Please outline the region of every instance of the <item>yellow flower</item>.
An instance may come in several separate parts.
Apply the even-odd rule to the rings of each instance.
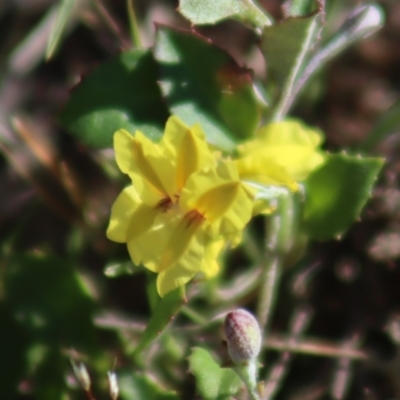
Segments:
[[[269,124],[258,129],[254,139],[244,143],[238,147],[240,158],[235,162],[242,179],[257,182],[266,185],[280,185],[287,186],[291,191],[296,191],[298,187],[296,182],[304,180],[310,172],[319,166],[324,162],[323,152],[319,148],[322,141],[322,136],[319,131],[307,127],[295,121],[283,121]]]
[[[123,129],[114,133],[114,145],[118,167],[131,178],[133,184],[123,190],[113,205],[107,234],[108,238],[116,242],[127,243],[129,254],[136,265],[141,263],[150,270],[157,273],[157,289],[161,296],[176,288],[185,284],[199,272],[210,278],[218,272],[217,257],[228,240],[236,244],[240,238],[241,232],[251,217],[254,193],[241,182],[235,163],[215,156],[207,145],[204,134],[198,125],[189,128],[176,117],[171,117],[167,122],[162,140],[155,144],[138,131],[133,136]]]

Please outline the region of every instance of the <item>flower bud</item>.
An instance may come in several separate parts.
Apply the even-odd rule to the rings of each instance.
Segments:
[[[115,372],[111,372],[109,371],[107,372],[109,384],[109,392],[112,400],[117,400],[119,393],[119,388],[117,378],[117,376]]]
[[[86,392],[90,392],[91,382],[90,377],[85,365],[82,363],[78,364],[73,360],[71,358],[71,363],[76,377],[82,387]]]
[[[224,330],[227,341],[227,349],[232,362],[237,365],[242,365],[246,364],[257,357],[261,347],[261,333],[259,325],[254,316],[244,309],[238,309],[227,314],[225,319]]]

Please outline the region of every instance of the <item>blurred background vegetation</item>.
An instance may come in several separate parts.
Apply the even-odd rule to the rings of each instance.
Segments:
[[[118,373],[122,399],[195,399],[194,378],[188,373],[187,358],[191,346],[203,342],[217,354],[222,352],[219,319],[211,323],[212,319],[233,306],[254,308],[257,274],[257,240],[249,240],[229,256],[229,268],[219,277],[222,288],[207,297],[208,289],[191,288],[189,303],[174,323],[169,335],[164,335],[150,348],[145,359],[133,361],[130,355],[151,311],[146,291],[146,272],[129,264],[125,247],[108,241],[105,236],[110,208],[120,189],[126,182],[116,168],[111,150],[94,150],[84,146],[62,128],[57,119],[74,85],[97,65],[131,46],[126,4],[123,0],[87,0],[78,2],[59,50],[50,61],[44,61],[49,30],[54,19],[56,0],[1,0],[0,8],[0,399],[87,399],[73,374],[69,359],[85,363],[90,373],[96,398],[109,398],[106,372],[114,369]],[[400,270],[398,261],[400,254],[400,72],[400,3],[396,0],[380,0],[386,15],[386,24],[378,33],[346,50],[311,80],[292,113],[309,124],[320,127],[326,134],[325,149],[335,151],[366,151],[386,158],[386,165],[373,195],[361,218],[341,240],[312,244],[303,263],[286,269],[266,345],[270,349],[261,364],[283,370],[285,378],[275,399],[400,399]],[[246,65],[262,78],[265,67],[255,46],[253,32],[236,21],[226,21],[215,26],[196,29],[233,55],[240,65]],[[151,46],[156,22],[186,28],[191,26],[177,12],[178,1],[135,0],[135,7],[143,46]],[[286,335],[301,312],[311,318],[302,343],[286,362],[282,358]],[[327,0],[326,37],[336,31],[351,9],[363,1]],[[277,19],[282,18],[279,0],[259,0],[260,4]],[[256,236],[261,220],[256,220],[250,231]]]

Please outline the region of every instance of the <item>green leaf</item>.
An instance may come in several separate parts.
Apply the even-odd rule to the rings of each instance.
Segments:
[[[57,47],[60,40],[65,27],[70,16],[73,10],[76,0],[61,0],[58,9],[58,13],[57,18],[53,26],[49,36],[46,53],[46,59],[49,60],[53,55]]]
[[[241,0],[180,0],[180,5],[178,10],[195,25],[208,24],[214,24],[226,18],[235,18],[245,23],[249,23],[260,28],[272,24],[272,18],[259,8],[251,1]]]
[[[284,12],[286,17],[291,16],[305,16],[311,13],[315,10],[316,6],[316,0],[288,0],[284,2],[283,7]]]
[[[230,399],[238,392],[242,385],[241,381],[237,374],[232,369],[222,368],[218,365],[208,351],[201,348],[196,347],[192,349],[192,353],[189,357],[190,370],[196,379],[196,387],[199,394],[206,400],[226,400]]]
[[[366,37],[372,34],[381,28],[384,22],[384,13],[380,6],[372,4],[370,5],[358,7],[353,10],[342,26],[323,48],[317,51],[308,62],[295,84],[292,94],[292,98],[297,98],[298,93],[303,89],[305,85],[313,75],[345,48]]]
[[[160,387],[148,377],[142,375],[134,374],[130,371],[128,372],[118,372],[118,381],[122,400],[131,400],[135,399],[152,400],[179,400],[179,398],[174,392],[163,389]]]
[[[69,263],[55,257],[26,255],[16,257],[10,262],[5,276],[6,304],[18,315],[24,316],[21,320],[21,325],[34,336],[39,335],[50,343],[57,337],[62,338],[63,345],[78,348],[82,347],[89,351],[94,348],[96,342],[92,319],[95,309],[86,287],[80,277]]]
[[[231,151],[235,148],[234,140],[252,135],[257,126],[260,117],[256,98],[252,85],[252,79],[250,71],[244,68],[240,68],[232,58],[227,53],[216,47],[199,35],[186,31],[179,31],[159,26],[156,37],[155,57],[160,65],[160,81],[161,89],[172,114],[176,114],[188,125],[200,123],[210,143],[226,151]]]
[[[303,228],[306,234],[315,239],[324,240],[340,236],[359,216],[363,207],[371,196],[371,191],[378,174],[383,164],[383,160],[378,158],[364,158],[342,154],[327,155],[327,161],[322,167],[311,174],[305,182],[306,194],[304,213]]]
[[[319,14],[315,13],[307,17],[293,17],[285,20],[272,26],[265,28],[262,37],[261,50],[266,60],[268,78],[271,78],[276,86],[276,91],[278,95],[276,103],[274,107],[272,120],[280,120],[285,116],[292,101],[292,92],[295,81],[302,67],[309,50],[315,41],[317,31]]]
[[[8,399],[13,399],[18,398],[18,384],[26,373],[26,354],[28,346],[26,335],[19,325],[15,314],[12,309],[8,309],[4,303],[0,303],[0,359],[3,360],[0,364],[0,374],[2,382],[0,390],[1,398]]]
[[[35,384],[35,397],[43,399],[61,399],[66,389],[65,375],[66,371],[65,349],[73,348],[89,355],[92,361],[97,360],[102,351],[98,345],[93,320],[95,306],[84,283],[69,263],[56,257],[25,255],[21,255],[9,259],[2,280],[3,302],[0,306],[0,356],[8,363],[3,363],[8,372],[0,370],[4,379],[0,394],[8,393],[8,386],[13,384],[18,373],[20,382],[28,373]],[[21,374],[21,353],[23,348],[25,372]],[[12,395],[3,398],[14,398]],[[4,322],[8,326],[3,329]]]
[[[157,66],[150,51],[136,50],[129,50],[98,67],[81,82],[74,90],[65,108],[60,117],[63,124],[84,143],[93,147],[112,147],[112,140],[114,132],[123,127],[132,133],[136,130],[140,130],[150,138],[157,141],[161,136],[168,116],[168,112],[162,100],[160,90],[156,83],[157,79]]]
[[[363,150],[367,151],[373,149],[373,147],[388,136],[394,133],[398,133],[400,130],[400,100],[394,104],[394,105],[381,115],[369,134],[360,146]]]
[[[152,341],[156,339],[176,315],[181,307],[186,302],[184,286],[182,286],[170,292],[160,299],[152,314],[149,322],[139,341],[139,342],[133,353],[134,356],[140,354]]]

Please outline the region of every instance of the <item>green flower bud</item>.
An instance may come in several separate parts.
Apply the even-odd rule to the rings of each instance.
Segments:
[[[261,346],[261,333],[259,325],[254,316],[244,309],[238,309],[227,314],[225,319],[224,330],[227,341],[227,349],[232,362],[236,365],[244,365],[249,363],[249,361],[255,360],[259,353]]]

